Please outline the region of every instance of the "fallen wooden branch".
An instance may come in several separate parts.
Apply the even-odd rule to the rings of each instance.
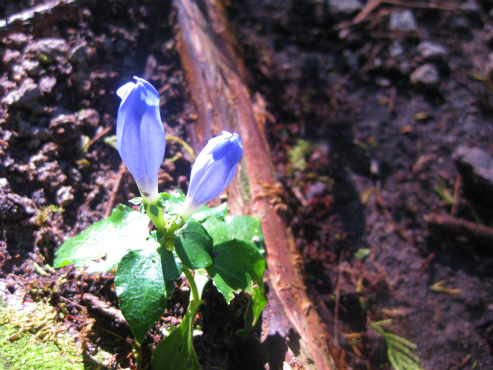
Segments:
[[[60,19],[67,16],[67,12],[77,12],[80,7],[93,0],[54,0],[45,2],[11,15],[5,19],[0,19],[0,34],[11,30],[16,27],[20,27],[28,25],[32,26],[35,23],[42,23],[38,26],[46,26],[55,20],[53,19]]]
[[[465,236],[482,245],[491,247],[493,244],[493,228],[455,217],[445,214],[430,214],[425,216],[424,218],[429,228],[438,232],[458,236]]]
[[[266,248],[266,258],[268,270],[269,302],[264,315],[268,327],[263,333],[269,335],[275,331],[288,333],[293,329],[300,342],[300,353],[296,359],[290,358],[289,351],[285,352],[285,362],[300,361],[304,369],[323,370],[345,369],[344,352],[334,346],[326,326],[322,321],[315,307],[308,297],[304,277],[303,259],[296,247],[292,234],[270,200],[275,196],[276,182],[274,169],[261,120],[256,117],[250,94],[244,80],[245,73],[242,62],[235,52],[233,38],[229,32],[224,9],[220,0],[175,0],[175,5],[178,10],[178,48],[187,77],[188,85],[198,118],[190,132],[192,144],[196,150],[201,148],[209,138],[224,130],[240,133],[243,143],[244,155],[239,167],[236,179],[229,188],[228,200],[232,213],[258,215],[261,219]]]

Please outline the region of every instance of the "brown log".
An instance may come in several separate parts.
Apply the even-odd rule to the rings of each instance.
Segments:
[[[300,355],[294,360],[286,353],[286,361],[299,361],[305,369],[323,370],[345,369],[344,352],[334,346],[327,329],[309,298],[304,278],[303,259],[296,248],[292,234],[271,202],[277,188],[274,169],[264,131],[262,119],[257,115],[245,82],[245,70],[242,62],[235,52],[233,39],[229,32],[224,8],[220,0],[175,0],[175,5],[178,10],[178,46],[192,99],[198,118],[190,133],[194,149],[201,149],[208,139],[224,130],[240,133],[243,143],[244,153],[236,179],[229,189],[228,200],[232,213],[258,215],[261,219],[265,242],[268,273],[267,283],[270,291],[268,306],[265,311],[264,323],[272,327],[270,333],[280,327],[287,334],[290,328],[285,326],[286,321],[300,338]]]

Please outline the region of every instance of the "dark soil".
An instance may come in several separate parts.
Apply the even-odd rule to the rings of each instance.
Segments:
[[[303,254],[310,287],[320,294],[333,317],[325,317],[335,341],[347,351],[346,361],[352,369],[390,368],[382,338],[369,325],[390,317],[392,324],[384,328],[416,344],[423,369],[493,369],[493,244],[430,229],[424,219],[431,213],[446,214],[488,226],[493,224],[490,195],[485,198],[459,174],[452,156],[459,146],[480,148],[493,155],[491,122],[493,111],[490,52],[493,45],[492,2],[480,0],[381,4],[360,23],[348,25],[358,11],[334,14],[333,1],[273,1],[233,0],[228,8],[231,24],[249,73],[252,95],[259,93],[269,117],[266,128],[279,180],[284,189],[280,206]],[[69,318],[89,357],[101,348],[116,355],[111,368],[134,367],[131,333],[124,323],[111,318],[83,297],[87,294],[118,308],[112,274],[90,275],[67,267],[43,277],[36,266],[51,265],[56,247],[138,193],[130,173],[120,170],[120,157],[111,143],[119,100],[114,91],[136,75],[149,79],[162,95],[162,116],[169,133],[186,139],[186,126],[193,124],[193,112],[187,102],[186,87],[174,41],[174,11],[169,1],[140,2],[127,0],[61,2],[50,10],[29,16],[25,11],[44,2],[28,0],[0,4],[0,19],[23,13],[28,19],[0,25],[1,74],[0,79],[0,255],[1,276],[13,294],[16,290],[26,291],[25,300],[46,299]],[[232,334],[241,326],[241,296],[229,308],[211,287],[200,319],[204,335],[196,340],[199,359],[205,369],[263,369],[263,362],[248,351],[258,347],[253,336],[247,346]],[[175,142],[168,142],[159,190],[186,189],[190,164],[186,156],[170,161],[182,149]],[[187,293],[175,293],[161,325],[176,322],[182,313]],[[401,10],[410,11],[417,25],[414,30],[390,29],[391,19]],[[150,349],[160,339],[159,327],[150,333],[143,346],[142,361],[148,360]],[[423,51],[423,40],[440,45],[442,52],[430,55]],[[416,78],[415,71],[426,64],[433,79]],[[88,317],[97,319],[90,332],[83,322]],[[114,332],[124,339],[117,342],[108,332]]]

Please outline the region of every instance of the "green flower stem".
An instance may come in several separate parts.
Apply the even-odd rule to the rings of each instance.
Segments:
[[[194,301],[200,301],[200,298],[196,283],[193,275],[191,271],[188,267],[184,266],[183,266],[182,270],[188,280],[191,291],[191,302]]]

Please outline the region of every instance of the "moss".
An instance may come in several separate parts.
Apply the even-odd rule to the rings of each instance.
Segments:
[[[67,333],[64,327],[55,320],[56,314],[51,306],[40,304],[30,313],[25,314],[18,313],[0,303],[0,370],[27,370],[60,369],[67,370],[84,369],[81,352],[74,342],[73,337]]]

